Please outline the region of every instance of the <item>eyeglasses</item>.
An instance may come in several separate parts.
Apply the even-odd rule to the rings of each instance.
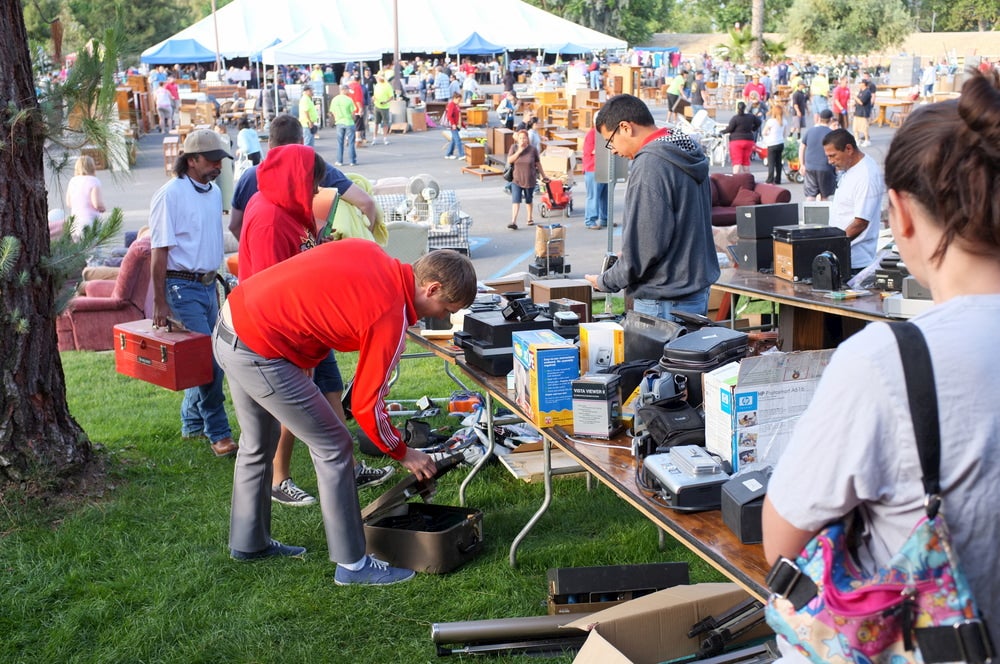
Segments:
[[[620,123],[614,130],[608,138],[605,145],[608,150],[612,150],[613,146],[612,144],[615,137],[621,127]]]

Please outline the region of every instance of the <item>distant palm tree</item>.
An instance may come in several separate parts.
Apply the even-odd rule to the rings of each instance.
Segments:
[[[787,44],[783,41],[771,41],[763,38],[762,43],[762,49],[764,53],[763,62],[776,62],[785,58],[787,53]]]
[[[728,33],[732,41],[732,45],[721,44],[716,47],[724,53],[729,55],[732,60],[737,63],[741,63],[745,62],[749,51],[755,39],[751,34],[750,27],[745,25],[741,27],[736,27],[729,29]]]

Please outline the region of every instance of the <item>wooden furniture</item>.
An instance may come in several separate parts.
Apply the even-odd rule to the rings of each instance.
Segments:
[[[884,126],[890,122],[890,118],[888,114],[890,110],[896,113],[904,113],[908,114],[912,108],[913,102],[904,100],[881,98],[876,98],[874,103],[878,106],[878,113],[872,123],[873,125]]]
[[[163,156],[165,172],[168,176],[172,174],[174,165],[179,154],[180,144],[180,137],[172,135],[163,137]]]
[[[712,290],[770,301],[781,305],[779,316],[779,337],[781,341],[781,350],[813,350],[835,347],[841,340],[863,328],[868,322],[893,320],[884,314],[882,300],[878,292],[848,300],[836,300],[828,298],[822,293],[813,291],[811,285],[789,281],[771,275],[725,268]]]
[[[475,106],[469,108],[464,111],[467,124],[473,126],[484,126],[488,125],[488,109],[481,106]]]
[[[642,68],[623,64],[611,64],[608,68],[607,85],[608,87],[607,92],[608,96],[621,93],[639,96],[641,85],[641,76]]]
[[[470,143],[464,143],[465,155],[467,166],[474,167],[480,166],[485,163],[486,146],[478,142],[474,142]]]

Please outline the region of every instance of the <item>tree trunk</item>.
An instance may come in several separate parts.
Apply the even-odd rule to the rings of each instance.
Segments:
[[[763,36],[764,16],[765,11],[764,6],[764,0],[752,0],[751,31],[751,35],[753,40],[751,44],[750,57],[751,63],[758,65],[764,62]]]
[[[0,0],[0,243],[16,237],[21,251],[7,271],[0,265],[0,453],[0,489],[5,483],[68,477],[83,469],[91,457],[91,447],[82,429],[69,412],[54,323],[52,277],[42,266],[41,258],[49,253],[47,206],[42,155],[46,127],[38,107],[21,5],[18,0]]]

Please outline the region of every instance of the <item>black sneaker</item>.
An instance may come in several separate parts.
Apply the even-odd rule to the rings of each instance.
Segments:
[[[317,499],[300,488],[293,482],[291,478],[287,478],[276,487],[272,487],[271,492],[272,501],[285,505],[292,506],[307,506],[316,504]]]
[[[378,486],[384,483],[393,475],[395,468],[391,466],[379,468],[369,467],[362,461],[357,464],[355,469],[356,477],[356,484],[357,488],[371,487]]]

